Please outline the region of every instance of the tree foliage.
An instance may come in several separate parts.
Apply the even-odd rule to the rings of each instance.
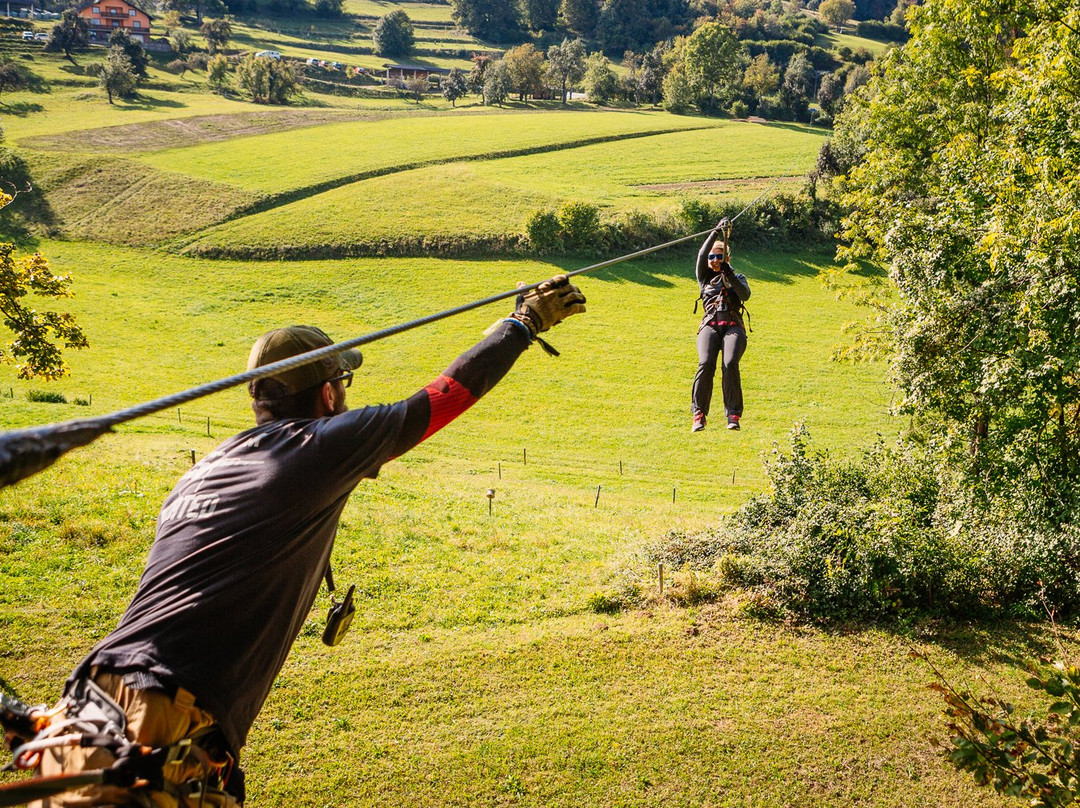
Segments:
[[[559,0],[524,0],[523,6],[525,14],[525,20],[529,29],[536,32],[548,31],[554,29],[558,21]]]
[[[903,393],[902,408],[934,427],[933,433],[985,497],[1007,498],[1030,518],[1060,524],[1076,519],[1080,504],[1080,130],[1080,6],[1063,0],[929,0],[909,12],[911,41],[886,55],[881,72],[844,107],[838,136],[865,144],[865,154],[841,181],[845,204],[852,209],[843,226],[850,245],[841,254],[852,261],[869,260],[886,267],[898,297],[881,318],[887,342],[895,349],[894,376]]]
[[[586,60],[585,72],[583,80],[584,88],[589,101],[599,105],[608,104],[615,96],[618,89],[618,79],[612,67],[602,53],[597,52],[589,55]]]
[[[509,69],[504,60],[500,59],[491,62],[484,71],[483,87],[482,92],[484,105],[502,105],[512,90],[513,85]]]
[[[851,0],[823,0],[819,6],[818,11],[822,19],[833,28],[840,29],[855,14],[856,8],[855,3]]]
[[[568,93],[572,86],[582,79],[585,72],[586,51],[583,42],[579,39],[570,40],[565,38],[560,45],[551,45],[547,52],[547,60],[546,75],[552,85],[559,88],[562,102],[566,104]]]
[[[1013,705],[997,696],[976,697],[969,691],[957,691],[929,661],[925,654],[913,652],[914,656],[930,663],[938,680],[929,687],[941,694],[946,704],[945,713],[948,728],[952,734],[951,746],[944,750],[948,759],[958,770],[971,773],[977,785],[993,787],[1000,794],[1023,798],[1031,808],[1064,808],[1080,801],[1080,671],[1075,665],[1060,661],[1037,670],[1026,681],[1028,687],[1037,692],[1046,706],[1046,716],[1018,718]]]
[[[531,43],[524,43],[508,50],[503,59],[509,71],[512,87],[518,94],[520,101],[526,101],[528,97],[536,94],[543,89],[544,54],[536,49]]]
[[[238,86],[251,96],[253,103],[286,104],[290,98],[299,93],[300,88],[292,68],[286,63],[273,59],[248,55],[238,64],[236,72]]]
[[[559,11],[560,16],[567,29],[578,36],[587,38],[592,37],[599,15],[599,8],[597,0],[561,0]]]
[[[229,21],[221,18],[205,20],[200,27],[200,31],[206,41],[210,54],[215,54],[226,48],[232,36],[232,29]]]
[[[372,36],[376,54],[383,56],[390,56],[394,57],[407,55],[412,52],[414,45],[414,31],[412,23],[407,13],[400,8],[379,18],[373,29]]]
[[[109,50],[106,60],[99,68],[99,85],[106,91],[109,103],[113,105],[115,97],[126,98],[131,97],[136,91],[138,78],[134,67],[123,47],[119,46],[111,46]]]
[[[127,28],[118,28],[112,30],[109,41],[110,50],[117,49],[121,50],[128,60],[136,80],[141,80],[148,76],[147,68],[149,63],[149,57],[141,42],[132,38]]]
[[[517,3],[504,0],[452,0],[452,18],[454,22],[473,36],[494,41],[504,41],[512,39],[520,34],[522,27],[521,12]]]
[[[467,91],[467,78],[463,71],[456,67],[450,69],[449,74],[443,77],[440,81],[440,89],[442,94],[445,99],[451,101],[452,106],[456,106],[456,100],[464,96]]]
[[[686,77],[701,97],[707,98],[708,108],[712,108],[733,96],[743,73],[745,58],[745,53],[741,44],[729,27],[710,21],[699,27],[686,41],[683,59]]]
[[[86,20],[78,14],[77,9],[70,8],[63,11],[59,20],[51,30],[44,50],[51,52],[63,52],[66,58],[75,65],[72,55],[72,51],[89,47],[89,26]]]
[[[54,298],[71,297],[71,276],[55,276],[49,269],[48,261],[38,253],[22,258],[14,258],[14,244],[0,242],[0,312],[5,326],[16,337],[0,353],[0,361],[16,364],[19,378],[56,380],[69,372],[62,355],[63,348],[76,349],[88,347],[89,343],[71,314],[48,311],[40,312],[27,305],[27,297]],[[11,202],[12,197],[0,191],[0,208]]]

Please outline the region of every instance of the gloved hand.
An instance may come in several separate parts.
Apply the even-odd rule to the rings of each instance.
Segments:
[[[723,217],[725,218],[720,219],[717,224],[714,228],[714,232],[718,234],[723,234],[729,229],[731,225],[730,221],[727,217]]]
[[[572,314],[585,312],[586,298],[577,287],[570,283],[567,275],[558,275],[542,283],[535,289],[518,298],[518,306],[512,316],[523,321],[534,335],[548,330]]]

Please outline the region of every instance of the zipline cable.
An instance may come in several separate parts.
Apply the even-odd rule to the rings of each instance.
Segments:
[[[358,347],[534,290],[545,280],[520,287],[302,354],[105,415],[7,432],[0,435],[0,488],[11,485],[49,467],[58,458],[72,449],[86,445],[120,424],[187,403],[224,390],[308,364],[352,348]],[[714,228],[705,230],[566,273],[569,278],[644,256],[710,233]],[[769,193],[782,180],[782,176],[746,206],[728,222],[733,222]]]

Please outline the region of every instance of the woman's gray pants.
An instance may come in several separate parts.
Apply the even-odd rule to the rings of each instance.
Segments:
[[[722,354],[722,390],[726,415],[743,416],[743,401],[739,363],[747,344],[746,331],[740,326],[716,326],[704,325],[697,334],[697,346],[699,363],[692,390],[692,412],[709,414],[718,357]]]

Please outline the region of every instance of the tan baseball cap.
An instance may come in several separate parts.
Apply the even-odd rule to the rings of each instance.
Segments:
[[[290,326],[272,330],[261,336],[252,347],[246,367],[250,370],[334,344],[331,338],[319,328],[308,326]],[[290,395],[312,388],[340,374],[361,367],[362,355],[358,349],[349,349],[282,372],[270,377],[283,384]]]

